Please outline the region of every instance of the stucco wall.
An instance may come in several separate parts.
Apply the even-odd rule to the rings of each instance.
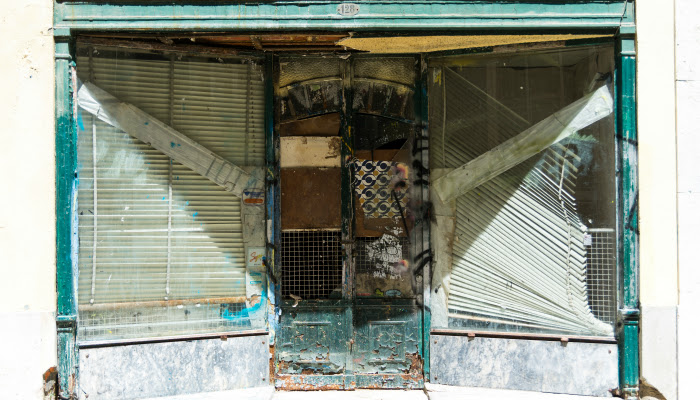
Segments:
[[[43,373],[49,368],[56,365],[55,322],[55,296],[54,127],[53,117],[54,99],[53,39],[51,30],[52,18],[52,0],[24,0],[20,1],[0,1],[0,57],[3,61],[0,65],[0,107],[2,118],[0,129],[0,326],[0,397],[10,399],[34,399],[43,397]]]
[[[700,176],[697,156],[700,146],[696,131],[700,123],[700,84],[698,80],[698,26],[700,6],[696,0],[676,0],[676,11],[668,0],[638,0],[637,4],[639,81],[640,219],[641,227],[642,375],[672,400],[676,395],[676,309],[680,299],[678,333],[680,350],[679,365],[681,398],[693,398],[694,356],[700,346],[693,339],[697,319],[692,314],[692,305],[700,303],[700,272],[694,252],[700,232]],[[42,373],[56,364],[54,315],[55,304],[53,70],[53,44],[51,28],[52,0],[0,1],[0,32],[3,38],[0,68],[2,123],[0,127],[0,279],[0,384],[3,398],[40,399],[42,392]],[[676,98],[678,106],[678,148],[676,144]],[[678,64],[673,61],[677,49]],[[674,33],[674,16],[678,20]],[[680,264],[680,297],[679,292],[679,260]]]
[[[673,3],[666,0],[639,0],[636,9],[638,69],[638,120],[640,191],[639,195],[640,225],[640,279],[641,323],[641,376],[663,393],[669,400],[677,398],[676,339],[677,335],[676,312],[678,301],[678,285],[676,191],[676,140],[674,70],[674,21],[675,17]]]
[[[700,56],[700,3],[696,0],[676,0],[676,79],[678,142],[678,188],[679,282],[678,341],[679,395],[682,400],[697,398],[697,356],[700,352],[700,344],[695,337],[700,327],[700,320],[697,316],[697,308],[700,303],[700,271],[697,251],[700,234],[700,148]]]

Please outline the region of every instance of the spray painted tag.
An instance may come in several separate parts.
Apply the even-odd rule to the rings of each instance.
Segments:
[[[352,3],[342,3],[337,6],[337,13],[343,16],[353,16],[359,13],[359,5]]]
[[[265,247],[250,247],[246,249],[246,267],[263,267],[263,261],[262,259],[265,254]]]

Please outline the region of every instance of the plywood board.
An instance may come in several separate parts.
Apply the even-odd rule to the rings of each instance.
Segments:
[[[340,210],[341,202],[341,168],[282,168],[281,173],[281,221],[282,229],[318,229],[341,228],[341,214]]]

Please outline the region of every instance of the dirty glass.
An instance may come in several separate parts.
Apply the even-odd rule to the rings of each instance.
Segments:
[[[413,272],[411,233],[415,221],[411,203],[413,146],[415,139],[416,125],[412,122],[416,59],[411,57],[363,58],[359,57],[353,61],[353,115],[355,156],[352,163],[355,212],[355,293],[360,298],[412,298],[421,291],[416,289],[416,282]]]
[[[262,262],[265,249],[263,196],[262,169],[264,162],[263,93],[262,68],[250,60],[191,58],[81,46],[78,52],[77,67],[79,80],[78,149],[78,224],[79,244],[78,265],[79,341],[101,341],[220,332],[264,327],[267,300]],[[150,125],[169,126],[227,162],[246,171],[252,178],[240,197],[182,164],[183,159],[171,158],[158,149],[155,141],[146,143],[138,138],[152,131]],[[150,116],[142,129],[123,131],[117,116],[96,115],[86,110],[83,95],[87,82],[115,97],[125,107],[135,107]],[[175,148],[183,144],[174,139],[167,146]],[[103,110],[114,111],[105,104]]]
[[[342,60],[338,58],[316,56],[312,57],[292,58],[281,58],[276,72],[277,78],[276,90],[278,121],[284,122],[311,117],[328,113],[340,111],[341,105],[342,83]]]
[[[614,66],[612,46],[597,46],[526,53],[443,57],[431,61],[428,72],[429,86],[431,195],[435,216],[432,234],[436,256],[433,279],[433,327],[489,331],[555,333],[612,336],[616,309],[616,279],[615,158],[612,73]]]
[[[416,59],[412,57],[384,57],[380,58],[367,57],[355,59],[353,63],[353,111],[357,113],[378,115],[407,120],[412,120],[414,116],[414,99],[415,67]]]

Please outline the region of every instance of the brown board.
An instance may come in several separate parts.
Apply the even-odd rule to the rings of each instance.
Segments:
[[[341,225],[341,168],[305,168],[281,168],[281,229],[339,229]]]

